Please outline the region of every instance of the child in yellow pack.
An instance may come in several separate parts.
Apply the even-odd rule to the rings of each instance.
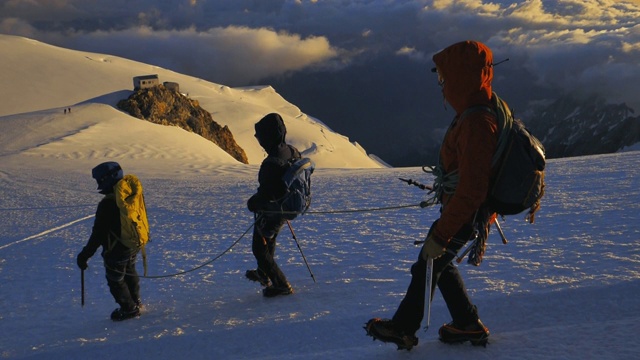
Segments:
[[[114,194],[114,188],[119,181],[123,179],[123,170],[117,162],[105,162],[92,169],[92,177],[97,180],[99,193],[106,195],[98,205],[91,235],[87,244],[77,256],[77,264],[82,271],[88,267],[87,262],[94,255],[98,248],[102,245],[102,256],[104,261],[107,283],[111,293],[120,307],[114,310],[111,314],[112,321],[120,321],[140,316],[141,301],[140,296],[139,278],[135,265],[138,249],[125,246],[120,240],[121,232],[121,223],[120,212]]]

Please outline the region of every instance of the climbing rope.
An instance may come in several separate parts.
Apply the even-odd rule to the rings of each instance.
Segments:
[[[255,220],[229,247],[211,259],[191,269],[170,274],[160,275],[137,275],[141,278],[156,279],[174,277],[184,275],[198,270],[212,263],[231,251],[253,227],[257,220]],[[365,212],[385,211],[401,209],[415,207],[419,207],[423,208],[430,205],[425,205],[424,201],[419,204],[413,204],[383,207],[356,209],[335,210],[327,211],[307,211],[306,214],[313,214],[318,215]],[[1,246],[0,249],[25,241],[46,235],[50,233],[72,225],[78,222],[94,217],[94,215],[90,215],[82,218],[52,229],[48,230],[13,243]],[[264,211],[263,214],[297,214],[296,212],[278,211]],[[115,269],[109,269],[121,273],[123,273]],[[124,273],[126,275],[132,275],[134,274]]]
[[[354,213],[363,212],[367,212],[384,211],[415,207],[424,207],[421,202],[420,204],[412,204],[395,206],[371,208],[357,209],[334,210],[320,211],[307,211],[302,214],[324,215],[329,214]],[[291,215],[302,215],[298,212],[288,211],[264,211],[261,213],[268,214]]]
[[[212,263],[220,258],[224,255],[231,251],[233,247],[235,247],[245,235],[249,232],[256,222],[254,221],[240,237],[235,241],[226,249],[216,256],[210,260],[206,262],[191,269],[171,274],[161,275],[153,275],[139,276],[140,278],[144,278],[155,279],[173,277],[183,275],[197,270]],[[110,269],[116,271],[118,270]]]
[[[422,169],[425,173],[431,174],[434,178],[433,186],[429,192],[434,194],[432,197],[420,203],[422,207],[433,205],[441,202],[444,194],[449,195],[454,193],[459,181],[459,175],[457,169],[449,173],[445,173],[441,165],[434,166],[423,166]]]

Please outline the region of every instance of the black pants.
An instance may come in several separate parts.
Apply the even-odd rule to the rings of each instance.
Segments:
[[[257,261],[258,270],[262,272],[271,279],[272,284],[277,287],[286,286],[288,282],[284,274],[279,267],[274,259],[275,253],[277,235],[286,221],[284,219],[277,217],[260,216],[254,227],[252,246],[252,251]]]
[[[434,260],[432,288],[431,294],[433,299],[436,283],[446,303],[453,320],[457,324],[464,326],[478,320],[477,310],[468,295],[462,278],[457,267],[452,262],[455,256],[447,251],[444,255]],[[424,316],[425,304],[426,276],[426,261],[419,256],[417,262],[412,265],[411,270],[412,278],[406,294],[392,319],[396,326],[408,334],[414,334],[419,328]],[[450,252],[457,253],[461,249],[471,236],[471,227],[465,226],[451,241],[447,248]]]
[[[123,258],[117,258],[105,257],[104,262],[107,282],[111,293],[115,300],[124,311],[132,311],[140,297],[139,277],[135,265],[137,253],[130,256]]]

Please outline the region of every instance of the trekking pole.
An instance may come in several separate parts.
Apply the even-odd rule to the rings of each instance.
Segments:
[[[425,306],[425,310],[426,324],[424,330],[427,331],[430,325],[431,309],[432,287],[433,265],[433,258],[429,257],[427,259],[426,273]]]
[[[289,220],[287,220],[287,223],[290,230],[293,238],[301,254],[305,264],[314,282],[315,284],[316,282],[315,278],[310,268],[306,258],[300,246],[296,236]]]
[[[81,305],[83,308],[85,301],[85,295],[84,276],[84,269],[81,269]]]

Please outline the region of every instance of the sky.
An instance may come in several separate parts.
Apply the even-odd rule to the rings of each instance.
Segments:
[[[110,54],[152,64],[228,86],[271,84],[285,97],[338,131],[349,135],[385,157],[396,159],[407,155],[386,140],[391,136],[407,146],[408,153],[437,137],[453,115],[442,106],[442,97],[431,72],[433,54],[454,42],[469,39],[485,42],[492,48],[496,60],[511,59],[496,69],[495,89],[521,115],[564,95],[587,96],[596,93],[613,103],[623,103],[640,112],[637,85],[640,81],[640,2],[604,0],[515,1],[387,0],[174,0],[164,1],[32,0],[26,1],[0,0],[0,33],[24,36],[67,48]],[[391,93],[383,100],[379,95],[381,91]],[[426,129],[416,133],[418,126]]]
[[[172,359],[426,359],[636,359],[640,353],[640,301],[640,151],[548,161],[546,173],[546,193],[534,224],[528,224],[519,214],[500,221],[510,243],[503,245],[493,228],[482,266],[474,268],[463,260],[459,265],[469,292],[491,334],[488,347],[452,346],[437,341],[437,327],[451,320],[439,292],[435,293],[429,330],[418,330],[419,344],[408,353],[367,337],[362,327],[371,317],[391,318],[410,281],[410,267],[420,252],[412,241],[424,239],[439,210],[418,207],[426,192],[397,180],[400,176],[428,184],[433,180],[418,167],[386,168],[377,165],[357,146],[299,110],[268,87],[233,89],[186,75],[113,56],[62,49],[23,38],[0,36],[0,68],[12,68],[11,74],[0,73],[0,284],[0,359],[48,359],[46,360],[135,358]],[[259,285],[244,279],[244,271],[256,267],[248,237],[254,220],[245,203],[257,187],[258,163],[265,157],[252,135],[239,131],[262,113],[282,111],[292,141],[319,165],[312,179],[313,200],[309,213],[292,222],[293,233],[286,227],[279,236],[276,257],[296,292],[290,296],[265,299]],[[143,183],[152,237],[147,250],[150,277],[141,279],[142,317],[114,324],[108,317],[116,306],[108,290],[99,253],[90,259],[85,276],[84,307],[76,256],[88,240],[100,195],[90,174],[92,166],[115,159],[127,174],[137,175]],[[114,107],[118,99],[131,93],[132,74],[157,69],[162,79],[176,81],[218,119],[227,123],[251,159],[249,165],[239,163],[216,146],[192,133],[132,118]]]

